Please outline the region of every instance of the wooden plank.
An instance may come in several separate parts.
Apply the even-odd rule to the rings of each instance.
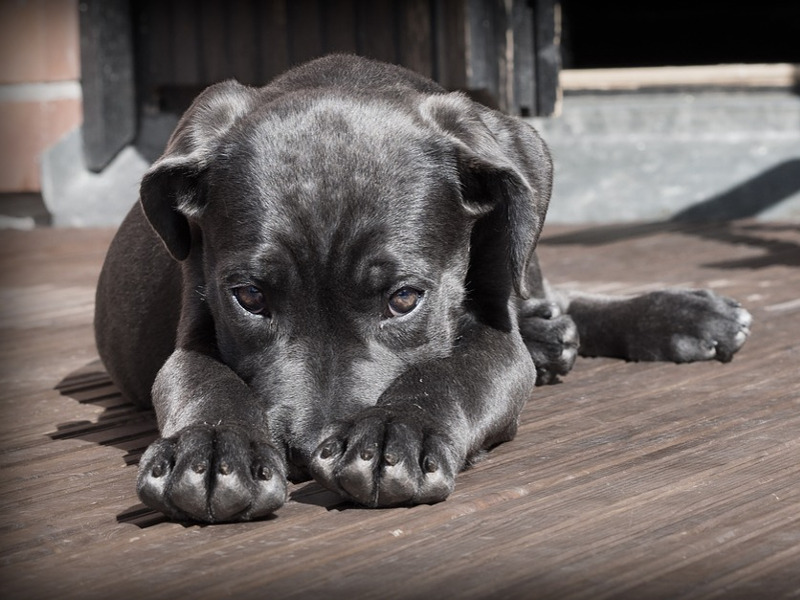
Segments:
[[[466,5],[467,32],[466,55],[467,86],[469,90],[485,95],[485,104],[504,110],[508,110],[506,88],[506,68],[507,62],[505,52],[505,11],[500,0],[485,2],[481,0],[467,0]]]
[[[262,84],[267,82],[260,80],[259,55],[259,45],[257,37],[258,13],[258,8],[261,3],[256,0],[237,0],[237,2],[226,3],[226,9],[229,13],[229,26],[226,37],[231,62],[228,75],[247,85]]]
[[[173,53],[172,46],[174,37],[171,30],[172,13],[164,10],[164,5],[156,0],[140,0],[133,3],[134,11],[134,27],[136,43],[134,47],[136,55],[137,93],[147,110],[158,110],[160,103],[159,90],[161,85],[172,82],[174,74],[174,65],[171,57]]]
[[[524,117],[537,115],[536,72],[536,65],[534,31],[534,11],[531,3],[526,0],[514,0],[512,4],[511,20],[510,25],[513,37],[513,102],[511,108],[512,113]]]
[[[561,94],[559,75],[561,66],[561,51],[560,47],[561,25],[561,16],[560,5],[554,0],[535,0],[534,7],[536,74],[537,115],[544,116],[558,114]]]
[[[288,15],[287,2],[266,2],[258,4],[259,41],[260,45],[259,55],[260,73],[260,82],[265,85],[273,78],[288,69],[290,65],[288,31]]]
[[[199,45],[198,52],[201,63],[201,82],[208,84],[219,81],[231,76],[229,48],[226,43],[229,27],[228,23],[230,16],[226,4],[219,0],[200,2],[194,9],[194,18],[198,20],[198,29],[200,38],[203,42]]]
[[[557,75],[548,61],[553,52],[552,36],[554,17],[551,1],[543,0],[532,3],[522,0],[483,2],[476,0],[467,0],[465,4],[466,32],[465,46],[466,64],[466,86],[473,98],[487,105],[510,113],[527,115],[540,114],[539,103],[549,91],[540,90],[539,86],[556,89],[558,85]],[[545,44],[547,32],[550,36],[550,45]]]
[[[800,78],[800,65],[786,64],[730,64],[720,65],[673,67],[582,69],[568,69],[561,72],[561,85],[564,90],[573,91],[595,90],[604,91],[617,91],[650,88],[688,88],[721,87],[746,88],[792,88]]]
[[[493,450],[484,460],[458,477],[456,490],[445,503],[409,508],[372,510],[353,508],[313,483],[291,485],[289,501],[274,518],[252,523],[207,527],[172,524],[140,505],[134,493],[135,461],[154,435],[152,415],[133,411],[114,392],[98,363],[91,330],[93,288],[111,230],[46,230],[4,232],[0,239],[0,411],[0,531],[0,572],[7,597],[261,598],[341,597],[380,598],[458,597],[661,598],[772,598],[796,596],[800,588],[800,378],[797,367],[800,356],[800,229],[795,224],[748,221],[713,225],[680,223],[597,227],[547,227],[538,252],[553,284],[620,293],[661,285],[707,286],[740,299],[756,317],[751,338],[731,364],[674,365],[581,358],[562,384],[538,388],[524,410],[517,439]]]
[[[390,63],[398,63],[398,25],[394,8],[394,0],[357,0],[356,5],[357,24],[356,30],[358,45],[358,54]]]
[[[357,33],[356,29],[357,15],[356,0],[339,0],[335,3],[325,2],[321,6],[325,53],[344,53],[353,54],[357,53]]]
[[[399,29],[398,36],[398,57],[400,64],[427,77],[432,77],[434,65],[432,31],[432,9],[430,0],[408,0],[397,4]]]
[[[287,25],[289,48],[289,59],[292,66],[317,57],[323,54],[321,21],[320,16],[320,0],[295,0],[287,4]]]
[[[467,51],[466,5],[464,0],[434,0],[434,16],[433,29],[435,37],[435,53],[434,78],[444,87],[450,90],[467,90],[467,65],[466,61]]]
[[[188,86],[197,87],[203,85],[200,60],[203,45],[213,43],[214,38],[201,38],[200,31],[201,19],[197,4],[194,0],[173,0],[167,5],[170,15],[171,29],[169,33],[172,38],[171,48],[172,52],[171,56],[158,56],[156,60],[170,60],[173,65],[173,75],[169,84],[177,86]],[[167,16],[162,13],[161,18]]]

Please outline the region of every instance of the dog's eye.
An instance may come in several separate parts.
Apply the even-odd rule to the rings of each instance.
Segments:
[[[268,316],[266,309],[266,303],[263,292],[257,287],[252,285],[246,285],[233,288],[233,293],[239,304],[246,310],[251,313]]]
[[[409,313],[415,309],[421,301],[424,294],[423,291],[410,287],[403,287],[392,294],[388,299],[387,312],[387,317],[398,317]]]

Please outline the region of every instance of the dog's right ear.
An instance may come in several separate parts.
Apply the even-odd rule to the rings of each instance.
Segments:
[[[191,245],[190,218],[199,216],[205,206],[204,175],[223,137],[242,115],[246,114],[253,106],[257,89],[244,86],[234,81],[227,81],[211,86],[201,93],[180,120],[168,143],[164,154],[154,163],[143,177],[140,187],[140,202],[147,219],[170,253],[177,260],[182,261],[188,257]]]

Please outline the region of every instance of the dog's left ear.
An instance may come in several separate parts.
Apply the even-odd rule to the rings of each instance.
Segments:
[[[442,132],[454,144],[463,202],[466,210],[478,217],[473,231],[470,271],[472,285],[491,287],[498,285],[497,277],[505,275],[521,297],[528,297],[526,277],[527,268],[542,229],[552,187],[552,163],[546,145],[534,129],[518,119],[479,105],[460,93],[429,96],[421,105],[422,117]]]

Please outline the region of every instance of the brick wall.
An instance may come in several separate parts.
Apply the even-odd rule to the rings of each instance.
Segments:
[[[0,0],[0,192],[35,192],[40,190],[39,159],[40,153],[82,122],[82,105],[80,84],[79,7],[78,0]]]

